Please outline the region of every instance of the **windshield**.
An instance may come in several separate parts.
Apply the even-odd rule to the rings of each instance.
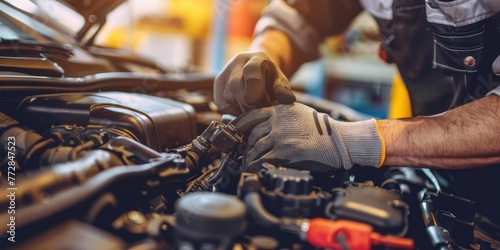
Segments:
[[[7,39],[32,40],[43,43],[50,42],[65,44],[75,44],[75,37],[69,33],[69,31],[62,26],[56,25],[57,22],[44,19],[37,15],[30,13],[32,12],[43,13],[35,10],[40,8],[31,2],[26,0],[8,0],[4,1],[0,1],[0,16],[1,26],[0,39]]]
[[[26,34],[24,34],[18,30],[12,27],[0,16],[0,29],[1,39],[28,39],[30,38],[24,35]]]
[[[85,22],[84,18],[78,13],[69,7],[65,5],[60,2],[53,0],[5,0],[10,4],[19,9],[36,16],[44,23],[50,26],[56,25],[58,28],[62,29],[67,33],[74,35],[82,28]]]

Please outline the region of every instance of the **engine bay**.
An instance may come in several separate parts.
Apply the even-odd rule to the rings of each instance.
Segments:
[[[5,106],[0,114],[1,176],[0,189],[2,248],[15,249],[499,249],[500,229],[476,212],[475,201],[444,192],[447,180],[434,171],[404,167],[375,169],[356,166],[352,169],[327,173],[317,173],[266,164],[256,173],[242,171],[242,150],[245,146],[245,136],[231,122],[232,118],[213,111],[208,94],[182,91],[171,91],[162,96],[112,91],[96,92],[30,94]],[[333,106],[329,113],[341,120],[356,119]],[[325,104],[309,100],[309,105],[321,110]]]

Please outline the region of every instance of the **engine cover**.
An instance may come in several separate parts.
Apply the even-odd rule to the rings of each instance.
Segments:
[[[372,225],[378,232],[398,234],[404,231],[408,223],[409,206],[394,192],[381,188],[364,185],[352,182],[347,182],[344,188],[337,188],[333,189],[334,199],[331,203],[327,205],[326,212],[328,217],[335,220],[340,219],[354,220]]]
[[[176,147],[190,143],[196,137],[195,111],[191,105],[169,99],[132,93],[112,92],[101,92],[99,93],[70,93],[30,96],[24,99],[18,107],[17,118],[20,123],[43,134],[54,126],[67,125],[68,130],[76,126],[109,129],[114,129],[129,135],[134,139],[156,150],[161,152],[168,148]],[[77,133],[82,130],[75,129],[69,133]]]

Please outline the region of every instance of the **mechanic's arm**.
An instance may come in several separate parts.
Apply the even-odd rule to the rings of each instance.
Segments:
[[[247,137],[247,146],[244,153],[244,167],[246,171],[257,171],[263,162],[267,162],[288,167],[311,170],[317,172],[340,168],[349,169],[355,164],[368,167],[389,166],[406,166],[454,169],[471,168],[500,162],[500,107],[500,96],[491,95],[436,116],[420,117],[398,120],[369,120],[357,122],[341,122],[302,104],[280,105],[253,110],[235,119],[235,124]]]
[[[418,117],[400,120],[383,120],[377,121],[381,134],[385,141],[386,149],[385,165],[392,166],[411,165],[409,166],[455,169],[469,168],[500,163],[500,97],[496,95],[491,95],[449,111],[440,115],[427,117]]]
[[[287,35],[282,31],[274,29],[270,29],[262,32],[261,34],[256,35],[248,51],[251,52],[264,52],[276,65],[284,73],[286,77],[292,76],[300,66],[302,64],[307,61],[307,57],[292,43]]]

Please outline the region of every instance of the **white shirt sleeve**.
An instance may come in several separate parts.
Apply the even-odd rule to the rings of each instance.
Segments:
[[[500,96],[500,86],[497,87],[488,93],[486,96],[488,96],[492,94],[494,94]]]

